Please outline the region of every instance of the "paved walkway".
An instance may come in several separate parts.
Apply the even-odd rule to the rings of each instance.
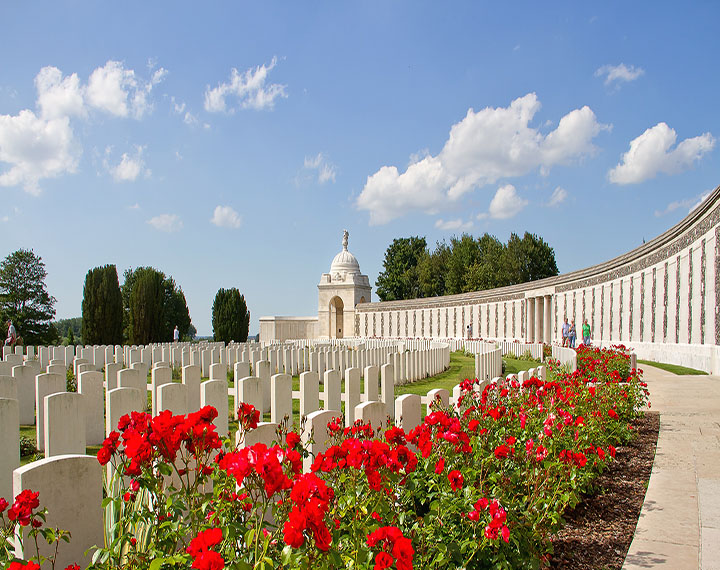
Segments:
[[[677,570],[720,570],[720,376],[678,376],[653,367],[642,365],[645,379],[649,385],[652,410],[660,412],[660,430],[655,458],[647,492],[633,540],[624,564],[623,570],[662,568]]]

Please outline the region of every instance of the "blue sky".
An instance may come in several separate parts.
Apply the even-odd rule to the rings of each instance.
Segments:
[[[554,249],[561,273],[586,267],[630,250],[673,226],[720,181],[720,119],[717,103],[720,5],[716,3],[624,2],[593,3],[483,2],[98,2],[2,2],[0,33],[0,255],[30,247],[46,262],[48,291],[57,298],[57,318],[80,316],[84,276],[91,267],[113,262],[122,271],[149,264],[173,276],[186,294],[191,316],[200,334],[211,334],[211,305],[218,287],[237,287],[248,300],[254,334],[260,315],[316,315],[318,281],[341,246],[342,229],[350,231],[350,248],[374,285],[387,247],[396,236],[425,235],[429,244],[468,231],[477,236],[487,231],[505,241],[511,232],[540,234]]]

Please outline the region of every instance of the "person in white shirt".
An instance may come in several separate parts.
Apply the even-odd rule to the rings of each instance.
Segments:
[[[8,328],[7,337],[5,341],[5,346],[12,346],[16,343],[17,337],[17,332],[12,322],[9,318],[6,324],[7,324]]]

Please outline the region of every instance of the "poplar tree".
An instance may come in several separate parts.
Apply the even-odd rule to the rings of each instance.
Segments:
[[[108,345],[121,344],[123,340],[123,312],[122,297],[115,265],[106,265],[89,270],[86,276],[83,294],[82,311],[82,334],[83,342],[87,344]]]
[[[248,336],[250,315],[244,297],[237,288],[225,289],[220,288],[216,294],[212,308],[212,318],[213,334],[215,341],[231,342],[245,342]]]

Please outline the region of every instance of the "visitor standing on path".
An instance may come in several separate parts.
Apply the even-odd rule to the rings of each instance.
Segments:
[[[575,348],[576,338],[576,329],[574,319],[571,322],[568,335],[569,345],[571,348]]]
[[[4,344],[11,347],[14,346],[17,340],[17,332],[12,322],[9,318],[6,323],[8,328],[7,333],[7,337]]]
[[[179,331],[177,325],[176,325],[174,329],[173,335],[175,344],[176,343],[179,342]]]
[[[583,344],[587,346],[591,345],[590,344],[590,333],[591,333],[589,324],[588,323],[587,319],[584,319],[584,321],[582,327]]]
[[[564,322],[562,326],[562,345],[563,347],[568,346],[569,335],[570,325],[568,324],[568,320],[565,316],[564,321]]]

